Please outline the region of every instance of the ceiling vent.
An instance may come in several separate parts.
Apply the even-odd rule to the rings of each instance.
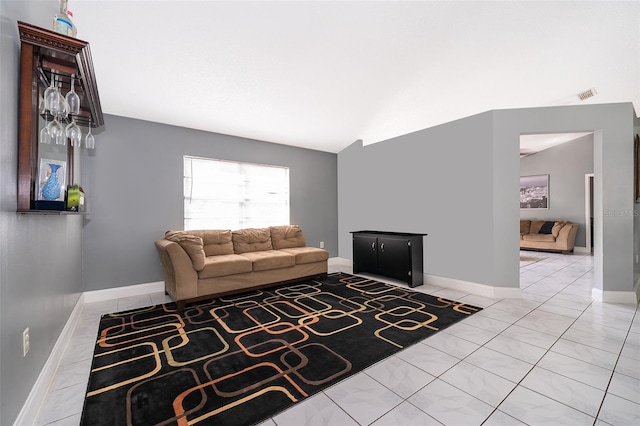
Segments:
[[[596,95],[598,93],[597,92],[594,87],[590,89],[585,91],[578,94],[579,99],[582,101],[583,101],[592,97]]]

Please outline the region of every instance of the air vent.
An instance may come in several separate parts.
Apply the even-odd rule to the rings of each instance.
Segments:
[[[579,99],[582,101],[583,101],[596,95],[598,93],[597,92],[594,87],[590,89],[585,91],[578,94]]]

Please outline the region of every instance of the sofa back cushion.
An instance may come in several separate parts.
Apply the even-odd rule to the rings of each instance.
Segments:
[[[268,250],[273,250],[269,228],[248,228],[246,229],[237,230],[232,232],[233,249],[236,254]]]
[[[531,221],[529,220],[520,220],[520,234],[528,234],[530,233]]]
[[[284,226],[274,226],[269,228],[270,232],[272,245],[274,249],[292,248],[299,247],[306,247],[306,242],[299,225],[286,225]]]
[[[203,247],[203,239],[199,236],[193,234],[186,231],[170,231],[165,232],[165,239],[178,243],[185,251],[191,259],[193,266],[196,271],[200,271],[204,268],[205,258],[205,253]]]
[[[204,252],[206,256],[212,256],[234,254],[232,239],[231,230],[192,230],[187,232],[202,238]]]
[[[540,230],[540,228],[544,225],[545,221],[532,221],[531,223],[530,232],[528,233],[533,234],[538,234]]]

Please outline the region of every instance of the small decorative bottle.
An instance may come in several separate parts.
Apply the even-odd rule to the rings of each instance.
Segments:
[[[77,37],[77,28],[75,24],[72,19],[73,17],[73,13],[71,10],[67,10],[67,14],[71,23],[72,27],[71,28],[71,32],[69,35],[75,38]]]
[[[68,0],[59,0],[59,11],[54,15],[53,22],[53,30],[58,33],[69,36],[73,36],[73,24],[70,17],[67,12]]]

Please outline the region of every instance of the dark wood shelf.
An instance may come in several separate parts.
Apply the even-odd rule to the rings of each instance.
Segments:
[[[69,211],[63,210],[65,211],[53,210],[36,210],[30,209],[28,210],[17,210],[17,214],[26,214],[49,215],[87,215],[89,212],[81,212]]]

